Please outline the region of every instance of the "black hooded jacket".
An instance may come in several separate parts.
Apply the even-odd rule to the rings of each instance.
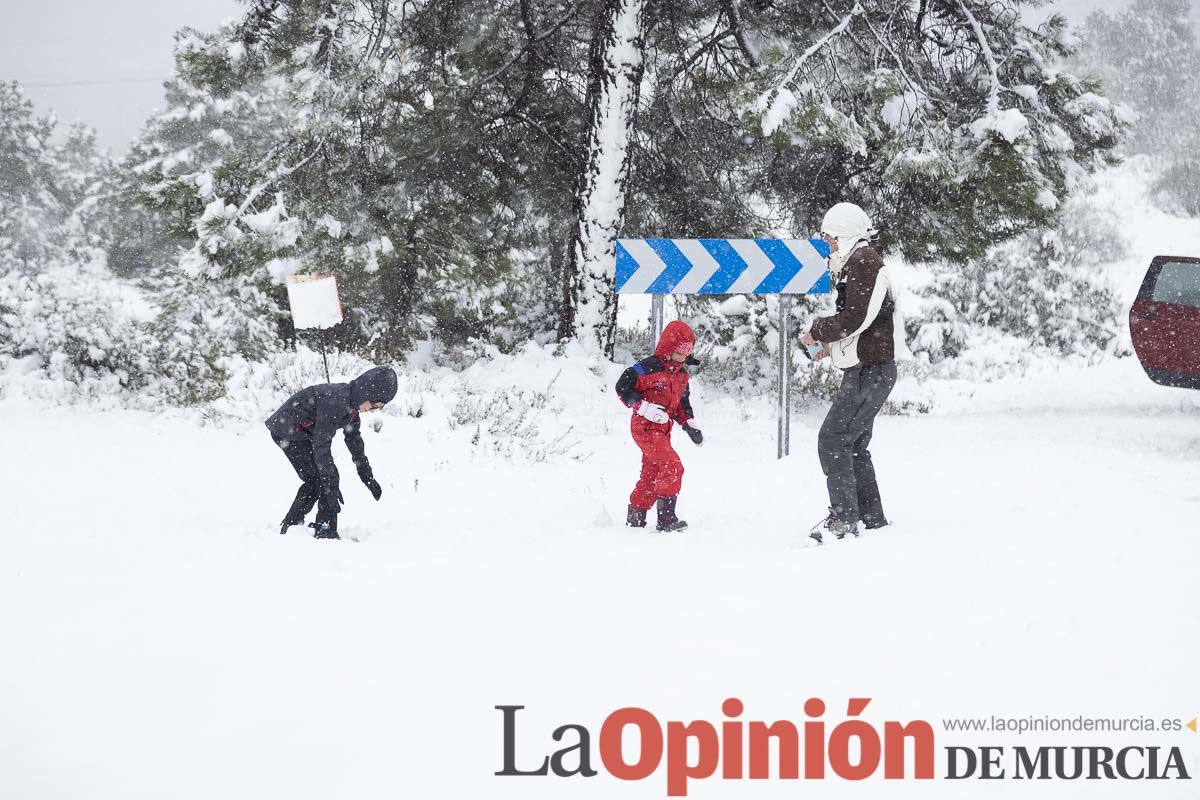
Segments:
[[[359,471],[370,470],[360,429],[359,406],[364,402],[388,403],[397,394],[398,380],[392,367],[373,367],[349,383],[332,383],[310,386],[292,395],[265,423],[274,439],[295,442],[311,442],[315,462],[323,484],[333,486],[338,483],[338,472],[331,453],[332,440],[339,428],[343,431],[347,447]]]

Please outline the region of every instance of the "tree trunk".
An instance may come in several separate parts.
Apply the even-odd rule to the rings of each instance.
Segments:
[[[593,31],[590,58],[587,102],[589,128],[585,161],[575,183],[573,206],[575,218],[568,251],[569,296],[559,333],[561,338],[575,338],[610,355],[614,344],[616,300],[614,289],[615,242],[622,224],[628,171],[629,143],[635,120],[644,66],[642,50],[645,0],[601,0]]]
[[[568,234],[573,224],[570,219],[561,224],[551,221],[549,225],[549,252],[550,274],[546,292],[549,308],[553,310],[556,326],[561,338],[568,338],[571,322],[570,305],[570,276],[568,272],[566,253],[568,245]]]
[[[416,238],[416,221],[409,221],[405,231],[390,231],[401,244],[391,254],[378,254],[379,268],[377,276],[381,292],[386,329],[381,343],[388,354],[400,353],[410,342],[414,327],[414,314],[418,304],[419,257]]]

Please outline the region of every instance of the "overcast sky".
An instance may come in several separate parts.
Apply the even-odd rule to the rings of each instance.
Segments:
[[[163,104],[162,83],[172,68],[173,33],[184,25],[209,30],[227,18],[239,16],[243,8],[237,0],[0,0],[0,80],[19,80],[41,114],[54,110],[63,124],[79,120],[97,129],[101,144],[122,154],[149,114]],[[1128,5],[1128,0],[1060,0],[1052,6],[1074,21],[1079,21],[1094,8],[1116,9]]]
[[[19,80],[40,114],[54,110],[63,124],[80,120],[96,128],[101,144],[123,153],[150,113],[163,105],[162,83],[172,69],[173,33],[184,26],[211,29],[227,18],[239,16],[243,7],[235,0],[0,0],[0,80]]]

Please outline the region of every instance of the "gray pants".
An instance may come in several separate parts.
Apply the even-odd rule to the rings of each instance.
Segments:
[[[880,494],[868,445],[872,436],[874,421],[897,381],[897,369],[894,360],[878,365],[864,365],[844,370],[843,380],[819,433],[818,450],[821,465],[826,478],[831,507],[837,519],[848,522],[862,520],[868,527],[886,524]]]

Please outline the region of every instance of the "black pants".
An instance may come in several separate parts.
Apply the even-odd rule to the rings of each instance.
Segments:
[[[886,522],[872,460],[868,447],[872,437],[874,420],[896,383],[898,369],[893,361],[878,365],[864,365],[844,370],[842,383],[819,433],[818,452],[823,472],[826,476],[831,508],[838,519],[847,522],[862,520],[868,526],[882,525]]]
[[[302,482],[290,507],[283,521],[284,525],[298,525],[303,523],[307,514],[319,503],[316,520],[317,524],[328,523],[331,529],[336,530],[337,512],[322,489],[322,484],[313,453],[311,443],[304,441],[289,441],[272,437],[277,445],[281,448]]]

